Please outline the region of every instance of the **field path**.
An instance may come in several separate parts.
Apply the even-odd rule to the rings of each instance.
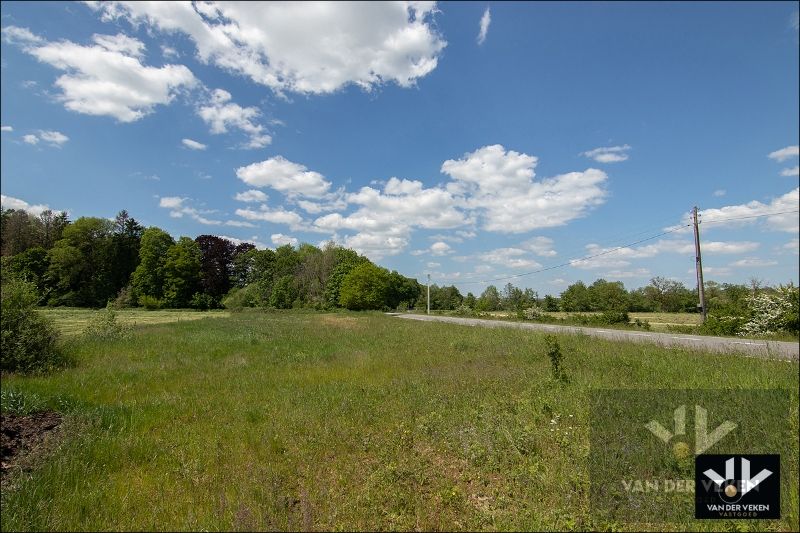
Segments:
[[[752,339],[704,336],[682,334],[627,331],[623,330],[518,322],[417,314],[389,313],[400,318],[415,320],[445,322],[470,326],[478,326],[490,328],[513,328],[558,333],[582,334],[617,341],[642,342],[653,343],[668,347],[675,346],[721,353],[742,353],[753,356],[791,360],[798,360],[798,343],[794,342],[772,341]]]

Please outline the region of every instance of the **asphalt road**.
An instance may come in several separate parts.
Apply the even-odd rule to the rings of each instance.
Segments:
[[[667,347],[683,347],[718,353],[740,353],[745,355],[798,361],[798,342],[771,341],[752,339],[703,336],[679,334],[631,331],[610,329],[505,321],[430,315],[389,313],[400,318],[413,320],[445,322],[470,326],[477,326],[491,328],[513,328],[558,333],[582,334],[617,341],[652,343]]]

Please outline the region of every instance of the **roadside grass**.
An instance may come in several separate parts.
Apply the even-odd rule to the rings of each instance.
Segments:
[[[210,317],[224,317],[229,316],[230,312],[222,310],[205,311],[185,310],[155,310],[151,311],[142,309],[121,309],[115,311],[120,322],[129,325],[142,325],[159,324],[189,320],[195,320]],[[56,328],[63,334],[69,336],[82,333],[92,316],[96,314],[97,310],[82,308],[39,308],[42,314],[54,320]]]
[[[2,490],[1,530],[254,530],[388,530],[573,530],[798,529],[798,487],[794,483],[783,497],[783,519],[769,522],[688,521],[662,524],[598,522],[589,512],[589,405],[593,388],[786,389],[792,408],[779,432],[790,432],[795,446],[781,466],[788,480],[798,477],[798,363],[708,354],[686,349],[667,350],[656,346],[613,342],[577,335],[559,336],[566,379],[553,379],[545,336],[533,332],[400,320],[378,313],[340,313],[244,312],[213,320],[188,320],[137,327],[128,338],[105,343],[77,336],[69,342],[77,366],[46,376],[3,375],[4,411],[8,391],[25,410],[44,407],[64,412],[66,440],[32,471],[16,473],[12,490]]]

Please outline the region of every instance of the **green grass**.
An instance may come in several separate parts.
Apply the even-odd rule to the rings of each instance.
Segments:
[[[105,344],[75,336],[69,343],[77,365],[45,377],[3,376],[3,390],[28,399],[26,406],[50,407],[65,413],[65,440],[35,470],[18,476],[10,490],[4,485],[0,514],[2,530],[259,529],[403,529],[444,530],[639,529],[641,524],[595,522],[588,509],[589,398],[594,388],[783,388],[791,391],[791,433],[796,443],[798,431],[797,363],[731,356],[713,356],[689,350],[667,350],[651,345],[616,343],[580,336],[560,336],[568,382],[553,381],[544,336],[529,332],[402,320],[379,314],[253,313],[137,327],[130,338]],[[784,519],[750,526],[783,530],[798,530],[798,493],[796,483],[784,498]],[[733,528],[730,523],[688,521],[663,526],[672,529]],[[798,477],[797,447],[781,466],[790,480]],[[554,417],[564,422],[564,432],[551,432]]]
[[[195,320],[210,317],[223,317],[228,316],[230,312],[217,310],[212,311],[176,310],[156,310],[150,311],[142,309],[122,309],[116,311],[118,318],[122,323],[136,326],[141,325],[159,324],[189,320]],[[80,308],[41,308],[40,312],[54,321],[57,329],[63,334],[69,336],[81,334],[87,325],[90,318],[96,314],[96,310]]]

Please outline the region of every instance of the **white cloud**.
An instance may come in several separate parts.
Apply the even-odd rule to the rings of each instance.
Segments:
[[[452,252],[452,248],[445,242],[440,241],[432,244],[430,248],[432,255],[437,256],[442,256]]]
[[[750,267],[764,267],[778,265],[777,261],[763,259],[761,258],[750,257],[738,260],[731,263],[730,266],[735,267],[749,268]]]
[[[268,248],[266,245],[260,242],[257,236],[254,236],[249,239],[240,239],[235,237],[224,235],[217,235],[221,238],[226,239],[232,242],[235,246],[246,243],[255,245],[257,249],[262,250]]]
[[[713,196],[716,197],[722,197],[726,195],[727,191],[724,189],[718,189],[713,192]]]
[[[235,196],[235,200],[243,202],[258,202],[263,203],[268,200],[268,196],[261,191],[253,189],[247,191],[238,193]]]
[[[793,166],[795,167],[788,168],[784,168],[781,172],[781,176],[790,177],[795,177],[800,176],[800,166]]]
[[[300,215],[293,211],[288,211],[283,208],[271,209],[266,205],[262,204],[258,210],[248,209],[236,209],[236,215],[248,220],[257,221],[264,221],[279,224],[283,224],[288,225],[291,229],[296,230],[303,229],[303,219]]]
[[[441,267],[441,264],[437,262],[427,262],[426,265],[429,268],[437,268]]]
[[[499,144],[481,148],[472,153],[465,154],[463,159],[445,161],[441,170],[456,181],[454,185],[448,184],[447,190],[465,195],[464,205],[482,216],[485,230],[507,233],[522,233],[545,227],[561,226],[572,220],[585,216],[591,208],[603,203],[607,194],[603,187],[608,177],[604,172],[590,168],[583,172],[573,172],[541,180],[534,181],[534,169],[538,161],[536,157],[508,150]]]
[[[141,62],[144,46],[139,40],[121,34],[115,35],[93,35],[94,45],[84,46],[65,40],[54,42],[47,42],[35,36],[21,40],[20,36],[30,30],[12,27],[4,29],[4,37],[9,30],[13,35],[13,41],[21,44],[24,51],[34,56],[40,61],[66,72],[56,80],[55,85],[62,91],[58,97],[69,110],[84,114],[113,117],[122,122],[133,122],[152,112],[155,106],[170,103],[182,88],[195,86],[196,80],[190,70],[182,65],[168,65],[158,68],[145,66]]]
[[[270,238],[273,244],[277,246],[287,245],[291,245],[293,247],[297,246],[300,241],[296,238],[278,233],[276,234],[272,234]]]
[[[22,210],[37,216],[43,212],[50,209],[48,205],[40,204],[32,205],[23,200],[5,195],[0,195],[0,204],[3,208],[8,209]]]
[[[521,246],[539,256],[544,257],[553,257],[557,255],[557,252],[553,248],[553,240],[549,238],[540,236],[538,237],[534,237],[523,242]]]
[[[794,11],[790,16],[790,27],[797,31],[800,29],[800,12],[796,11]]]
[[[733,273],[729,267],[722,267],[704,266],[703,271],[704,275],[724,276],[729,276]],[[687,270],[687,274],[695,274],[695,269]]]
[[[231,101],[232,95],[223,89],[215,89],[211,94],[206,103],[198,108],[198,114],[210,127],[211,134],[220,134],[227,133],[230,127],[241,130],[249,136],[249,142],[243,147],[253,149],[262,148],[270,144],[272,139],[263,126],[253,121],[262,114],[257,107],[243,107]]]
[[[351,83],[367,89],[390,81],[407,88],[436,68],[439,54],[446,45],[430,23],[436,6],[434,2],[379,2],[357,3],[305,2],[300,3],[226,2],[103,2],[89,5],[101,12],[105,21],[123,17],[134,23],[143,23],[167,33],[182,32],[194,42],[199,60],[245,76],[278,92],[329,93]]]
[[[42,44],[44,40],[27,29],[14,26],[7,26],[2,29],[2,35],[3,39],[10,44],[29,45]]]
[[[522,249],[509,247],[507,248],[500,248],[477,255],[479,259],[485,262],[512,268],[538,268],[543,266],[535,260],[525,257],[529,255],[528,251]]]
[[[0,131],[5,132],[11,132],[13,131],[13,127],[9,126],[1,126],[0,129]]]
[[[323,197],[328,191],[331,184],[320,173],[308,170],[305,166],[287,160],[280,155],[272,158],[240,168],[236,170],[237,177],[249,185],[256,187],[263,187],[268,186],[280,192],[291,196],[300,195],[315,198]]]
[[[54,146],[60,147],[69,140],[69,137],[57,131],[44,131],[40,130],[39,135],[40,139]]]
[[[600,277],[609,281],[614,280],[633,278],[648,278],[651,276],[651,272],[646,268],[638,268],[633,270],[613,270],[602,273]]]
[[[796,252],[800,251],[800,239],[796,238],[795,238],[783,245],[784,250],[785,249],[792,250]]]
[[[488,32],[491,21],[490,7],[489,9],[488,5],[480,20],[480,28],[479,33],[477,39],[478,44],[481,45],[485,42]]]
[[[181,143],[186,147],[193,150],[205,150],[208,146],[204,144],[193,140],[192,139],[184,138]]]
[[[38,136],[35,134],[28,134],[23,136],[22,139],[26,144],[37,145],[41,140],[47,143],[51,146],[60,148],[60,147],[69,140],[69,137],[57,131],[52,131],[38,130]]]
[[[228,220],[224,222],[225,227],[226,226],[239,227],[245,227],[249,228],[258,227],[254,224],[249,222],[236,220]]]
[[[652,258],[664,253],[673,253],[693,257],[695,252],[694,243],[690,241],[663,239],[651,244],[638,247],[605,248],[593,243],[586,245],[587,259],[579,259],[570,261],[571,266],[582,269],[615,268],[623,268],[629,266],[632,260]],[[749,241],[709,241],[701,243],[703,255],[730,254],[737,254],[751,252],[759,248],[760,243]]]
[[[583,155],[601,163],[608,163],[621,162],[627,160],[629,156],[626,152],[632,148],[628,144],[620,146],[602,147],[593,149],[582,153]]]
[[[161,197],[159,201],[159,207],[170,210],[170,217],[175,218],[181,218],[185,215],[204,225],[222,225],[223,221],[206,218],[204,215],[215,212],[212,210],[200,210],[187,204],[192,201],[188,198],[174,196],[176,197]]]
[[[778,162],[782,162],[786,160],[791,158],[796,157],[800,154],[800,147],[796,145],[792,146],[788,146],[779,150],[770,153],[768,157]]]
[[[166,45],[161,45],[162,56],[166,59],[172,59],[180,57],[179,53],[176,49]]]
[[[745,204],[735,205],[712,209],[708,209],[700,211],[702,223],[710,224],[716,220],[728,227],[735,226],[762,223],[769,229],[777,231],[790,232],[799,232],[798,217],[796,211],[800,202],[800,187],[795,189],[773,200],[767,204],[755,200]],[[764,216],[771,213],[783,213],[778,215]],[[715,227],[714,223],[710,227]]]

